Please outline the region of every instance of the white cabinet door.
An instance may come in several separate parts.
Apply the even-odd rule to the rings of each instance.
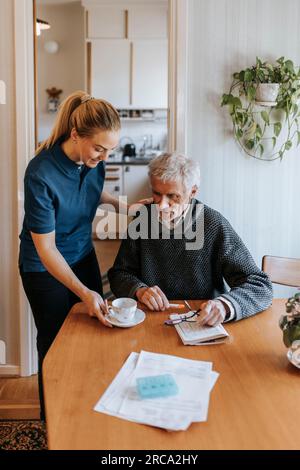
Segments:
[[[151,192],[149,184],[148,175],[148,165],[125,165],[123,168],[123,194],[127,196],[129,205],[141,199],[151,197]]]
[[[129,8],[128,17],[128,37],[133,39],[138,38],[159,38],[166,39],[168,35],[167,31],[168,29],[167,23],[168,23],[167,7],[158,5],[152,6],[136,6]]]
[[[90,39],[97,38],[125,38],[125,10],[118,7],[102,6],[91,8],[88,12],[88,27],[87,34]]]
[[[133,52],[132,89],[132,105],[136,107],[167,108],[168,104],[168,49],[166,40],[133,40]]]
[[[127,225],[127,217],[119,218],[115,211],[108,211],[104,205],[100,205],[97,210],[95,218],[93,222],[93,234],[94,238],[106,239],[109,235],[113,240],[120,231],[126,231]],[[106,165],[106,175],[103,190],[108,192],[111,195],[117,198],[123,193],[122,187],[123,183],[122,167],[118,166]]]
[[[91,95],[97,98],[102,98],[110,102],[118,108],[130,106],[130,78],[131,74],[130,53],[130,42],[125,39],[121,40],[115,39],[98,39],[91,41]]]

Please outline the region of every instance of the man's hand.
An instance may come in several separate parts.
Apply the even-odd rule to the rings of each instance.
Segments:
[[[227,311],[224,304],[219,300],[211,300],[204,303],[202,308],[197,318],[197,322],[204,326],[205,325],[211,326],[215,326],[223,322],[225,319]]]
[[[144,287],[137,289],[135,294],[137,298],[140,302],[145,304],[150,310],[155,311],[163,311],[169,308],[169,301],[165,295],[157,285],[152,287]]]

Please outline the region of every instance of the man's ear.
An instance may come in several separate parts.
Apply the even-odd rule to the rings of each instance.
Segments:
[[[192,188],[190,196],[191,198],[195,197],[196,193],[197,193],[198,189],[197,185],[194,185]]]

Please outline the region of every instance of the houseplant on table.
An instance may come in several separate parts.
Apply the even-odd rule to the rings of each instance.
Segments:
[[[283,332],[283,339],[285,346],[289,348],[288,355],[289,360],[296,366],[300,368],[300,291],[286,301],[286,314],[281,316],[279,323],[280,327]]]
[[[300,67],[295,67],[292,61],[281,56],[274,65],[256,57],[256,64],[233,74],[233,80],[228,94],[222,96],[221,106],[228,106],[229,113],[233,124],[234,136],[241,147],[248,155],[258,159],[270,161],[282,158],[285,152],[292,148],[293,144],[300,145],[300,107],[298,103],[300,96]],[[270,98],[264,94],[269,91],[271,92]]]

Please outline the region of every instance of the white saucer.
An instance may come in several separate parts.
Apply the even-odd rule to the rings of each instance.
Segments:
[[[123,328],[127,328],[135,326],[141,323],[145,320],[146,316],[144,312],[142,310],[138,309],[137,309],[135,313],[135,315],[132,321],[127,323],[123,323],[119,321],[111,314],[110,314],[105,317],[108,322],[115,326]]]

